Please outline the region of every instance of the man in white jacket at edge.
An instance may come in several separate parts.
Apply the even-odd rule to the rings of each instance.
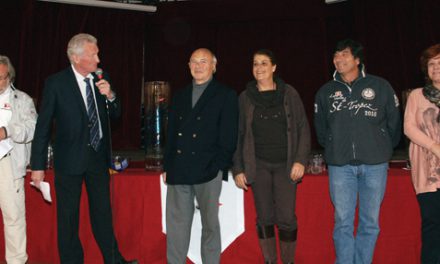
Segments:
[[[0,206],[3,217],[5,241],[5,256],[7,264],[25,264],[28,258],[26,251],[26,229],[25,208],[24,177],[26,173],[26,167],[29,163],[31,142],[33,138],[37,116],[34,104],[32,98],[24,92],[20,91],[13,86],[13,82],[15,77],[15,70],[8,57],[0,55],[0,156]]]

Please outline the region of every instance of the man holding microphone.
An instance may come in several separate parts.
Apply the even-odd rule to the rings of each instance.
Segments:
[[[112,213],[110,199],[110,180],[108,168],[111,160],[109,124],[109,118],[117,118],[120,114],[120,104],[108,81],[100,78],[95,74],[99,62],[97,40],[92,35],[80,33],[74,36],[68,43],[67,52],[71,65],[65,69],[47,78],[44,90],[42,104],[37,122],[31,159],[32,171],[32,179],[37,187],[44,180],[46,164],[47,148],[51,137],[52,123],[56,125],[54,148],[55,187],[57,200],[58,248],[61,263],[84,263],[83,251],[78,233],[80,199],[83,180],[85,183],[89,199],[91,224],[94,236],[104,258],[104,263],[108,264],[137,263],[137,261],[126,261],[119,251],[113,230]]]

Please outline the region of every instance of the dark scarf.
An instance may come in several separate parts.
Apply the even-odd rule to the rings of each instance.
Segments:
[[[276,90],[274,91],[276,94],[272,101],[269,102],[265,100],[264,99],[261,95],[259,91],[258,92],[257,82],[254,80],[248,83],[246,91],[253,104],[267,108],[275,106],[283,103],[284,97],[285,84],[284,81],[279,78],[275,77],[274,80],[276,84]]]
[[[436,88],[431,84],[429,84],[424,87],[422,91],[426,99],[437,106],[439,109],[440,107],[440,90]],[[440,111],[439,114],[437,117],[437,122],[440,123]]]

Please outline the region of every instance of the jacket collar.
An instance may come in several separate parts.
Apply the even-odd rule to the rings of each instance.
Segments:
[[[76,101],[80,108],[82,113],[86,116],[88,116],[87,113],[87,108],[81,93],[80,89],[75,73],[73,69],[73,66],[67,68],[67,75],[68,81],[67,79],[66,85],[70,86],[70,88],[69,88],[73,94],[73,99]]]
[[[185,91],[184,97],[183,99],[185,103],[185,112],[184,116],[185,120],[182,126],[186,124],[188,124],[187,120],[192,120],[194,116],[197,116],[204,108],[207,103],[209,103],[210,99],[216,95],[218,91],[218,84],[214,77],[208,85],[195,105],[192,108],[192,84],[188,86],[187,87]]]
[[[366,76],[365,66],[364,64],[360,64],[359,69],[360,67],[359,75],[353,82],[361,78],[365,78]],[[340,82],[345,83],[345,82],[342,78],[339,72],[338,73],[336,69],[333,74],[333,80],[336,81]]]

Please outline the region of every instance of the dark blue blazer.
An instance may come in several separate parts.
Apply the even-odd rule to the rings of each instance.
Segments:
[[[34,139],[32,143],[32,149],[31,162],[32,170],[43,170],[46,168],[47,148],[51,136],[53,122],[55,124],[54,159],[54,167],[57,172],[73,174],[79,174],[84,172],[87,166],[86,153],[89,142],[89,138],[88,117],[86,107],[74,74],[72,68],[69,67],[64,70],[57,73],[47,78],[44,89],[43,96],[35,131]],[[106,107],[106,98],[99,93],[98,89],[94,86],[97,104],[103,135],[101,142],[100,149],[96,155],[105,155],[104,160],[110,165],[110,147],[109,116],[113,118],[120,116],[120,106],[118,98],[112,102],[108,102],[108,115]],[[98,81],[95,75],[94,83]]]
[[[219,171],[223,170],[223,179],[227,181],[227,172],[232,164],[232,156],[236,148],[238,125],[238,99],[235,91],[213,79],[209,84],[193,108],[192,103],[192,84],[176,93],[171,103],[169,111],[166,147],[164,161],[164,169],[167,173],[167,184],[197,184],[207,182],[215,178]]]

